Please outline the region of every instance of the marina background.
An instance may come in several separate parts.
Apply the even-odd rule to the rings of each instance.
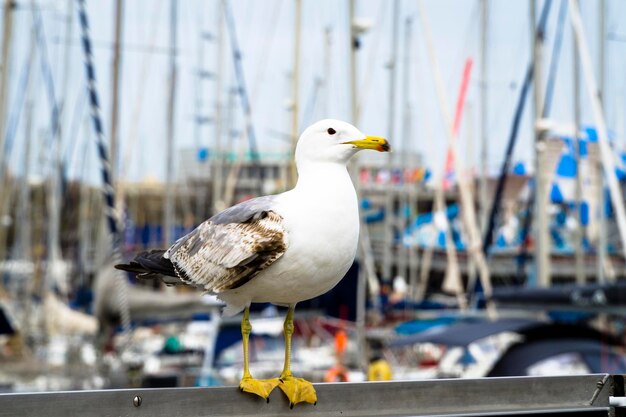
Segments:
[[[389,158],[365,154],[350,168],[361,197],[362,231],[358,261],[341,285],[328,295],[308,302],[299,324],[298,367],[317,381],[344,371],[352,381],[364,379],[369,357],[382,355],[392,363],[395,377],[487,376],[511,349],[553,331],[569,340],[583,338],[610,353],[594,366],[580,359],[580,351],[558,353],[545,372],[601,372],[623,370],[625,279],[623,199],[626,165],[626,3],[615,0],[576,1],[311,1],[305,0],[241,1],[5,1],[2,6],[0,101],[2,185],[0,211],[0,306],[3,326],[0,382],[6,391],[172,385],[222,385],[238,379],[237,321],[220,320],[217,300],[182,289],[115,274],[112,264],[141,250],[165,247],[219,210],[257,195],[281,192],[293,184],[292,148],[299,133],[312,122],[329,117],[351,121],[363,131],[387,137],[395,150]],[[282,327],[276,308],[259,309],[258,370],[280,358],[280,341],[274,340]],[[471,360],[421,332],[434,328],[470,332],[473,325],[494,329],[481,339],[465,339],[461,352],[476,354]],[[589,55],[574,42],[573,22],[579,9],[583,24],[578,36],[588,44]],[[97,106],[102,118],[92,119]]]

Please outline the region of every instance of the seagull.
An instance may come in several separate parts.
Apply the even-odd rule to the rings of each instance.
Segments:
[[[226,304],[222,314],[229,316],[244,312],[241,326],[244,362],[240,390],[257,395],[269,401],[270,394],[278,385],[288,399],[291,407],[300,402],[315,404],[318,398],[311,382],[292,376],[290,365],[294,310],[298,302],[316,297],[332,289],[344,276],[354,261],[357,249],[360,224],[357,195],[346,166],[351,157],[361,150],[368,149],[384,152],[390,151],[389,143],[383,137],[367,136],[348,123],[328,118],[311,125],[300,136],[295,151],[298,180],[294,188],[280,194],[259,197],[235,205],[215,215],[178,240],[169,249],[140,253],[128,264],[116,265],[116,268],[137,273],[139,277],[168,276],[187,284],[199,287],[215,295]],[[251,303],[268,303],[289,307],[284,324],[285,356],[283,371],[278,378],[260,380],[253,378],[249,370],[248,342],[251,329],[249,310]]]

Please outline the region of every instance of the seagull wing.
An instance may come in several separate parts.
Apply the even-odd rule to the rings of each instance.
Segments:
[[[216,293],[242,286],[282,256],[287,248],[287,233],[283,225],[282,217],[272,210],[274,197],[268,196],[247,201],[234,206],[205,221],[193,231],[180,239],[165,252],[164,257],[171,261],[179,278],[186,283],[202,287],[209,292]]]

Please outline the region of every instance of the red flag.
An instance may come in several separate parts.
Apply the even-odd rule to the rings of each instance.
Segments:
[[[465,99],[469,83],[473,62],[472,58],[467,58],[465,64],[460,88],[456,103],[454,120],[452,128],[452,135],[453,141],[458,136],[464,107]],[[454,177],[454,155],[451,148],[449,146],[446,155],[444,176],[443,183],[444,191],[451,187]]]

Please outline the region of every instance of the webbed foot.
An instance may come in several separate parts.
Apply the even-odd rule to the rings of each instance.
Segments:
[[[302,378],[297,378],[290,375],[288,376],[281,376],[279,386],[288,399],[290,404],[290,408],[301,402],[306,402],[312,404],[317,404],[317,395],[312,383]]]
[[[255,394],[265,399],[269,402],[269,396],[273,389],[281,383],[278,378],[268,379],[261,380],[250,377],[245,377],[240,380],[239,388],[242,392],[246,392],[250,393]]]

